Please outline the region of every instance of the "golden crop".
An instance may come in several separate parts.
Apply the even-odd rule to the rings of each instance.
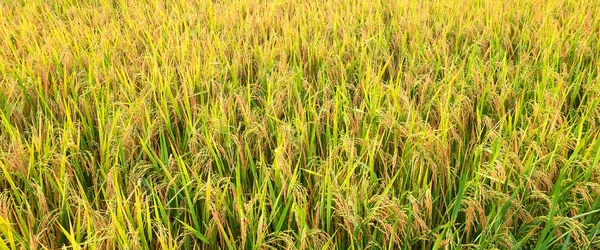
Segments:
[[[600,2],[571,0],[439,0],[427,1],[405,0],[239,0],[0,0],[0,249],[274,249],[600,249]]]

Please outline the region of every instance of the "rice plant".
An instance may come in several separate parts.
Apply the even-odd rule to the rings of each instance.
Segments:
[[[0,0],[0,249],[597,249],[600,245],[600,1],[558,0],[367,0],[173,0]]]

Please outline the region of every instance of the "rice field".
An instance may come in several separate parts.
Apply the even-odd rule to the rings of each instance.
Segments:
[[[0,249],[555,249],[600,249],[600,1],[560,0],[321,0],[0,0]]]

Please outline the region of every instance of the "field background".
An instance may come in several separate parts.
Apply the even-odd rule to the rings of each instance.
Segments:
[[[512,249],[599,249],[600,241],[600,1],[550,0],[345,1],[263,0],[258,1],[124,0],[0,0],[0,249],[401,249]]]

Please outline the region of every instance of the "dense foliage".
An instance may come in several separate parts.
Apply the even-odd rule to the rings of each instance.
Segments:
[[[551,249],[600,248],[600,1],[552,0],[426,0],[329,0],[321,1],[287,0],[196,1],[190,0],[0,0],[0,249],[72,248],[77,249],[297,249],[500,248]]]

